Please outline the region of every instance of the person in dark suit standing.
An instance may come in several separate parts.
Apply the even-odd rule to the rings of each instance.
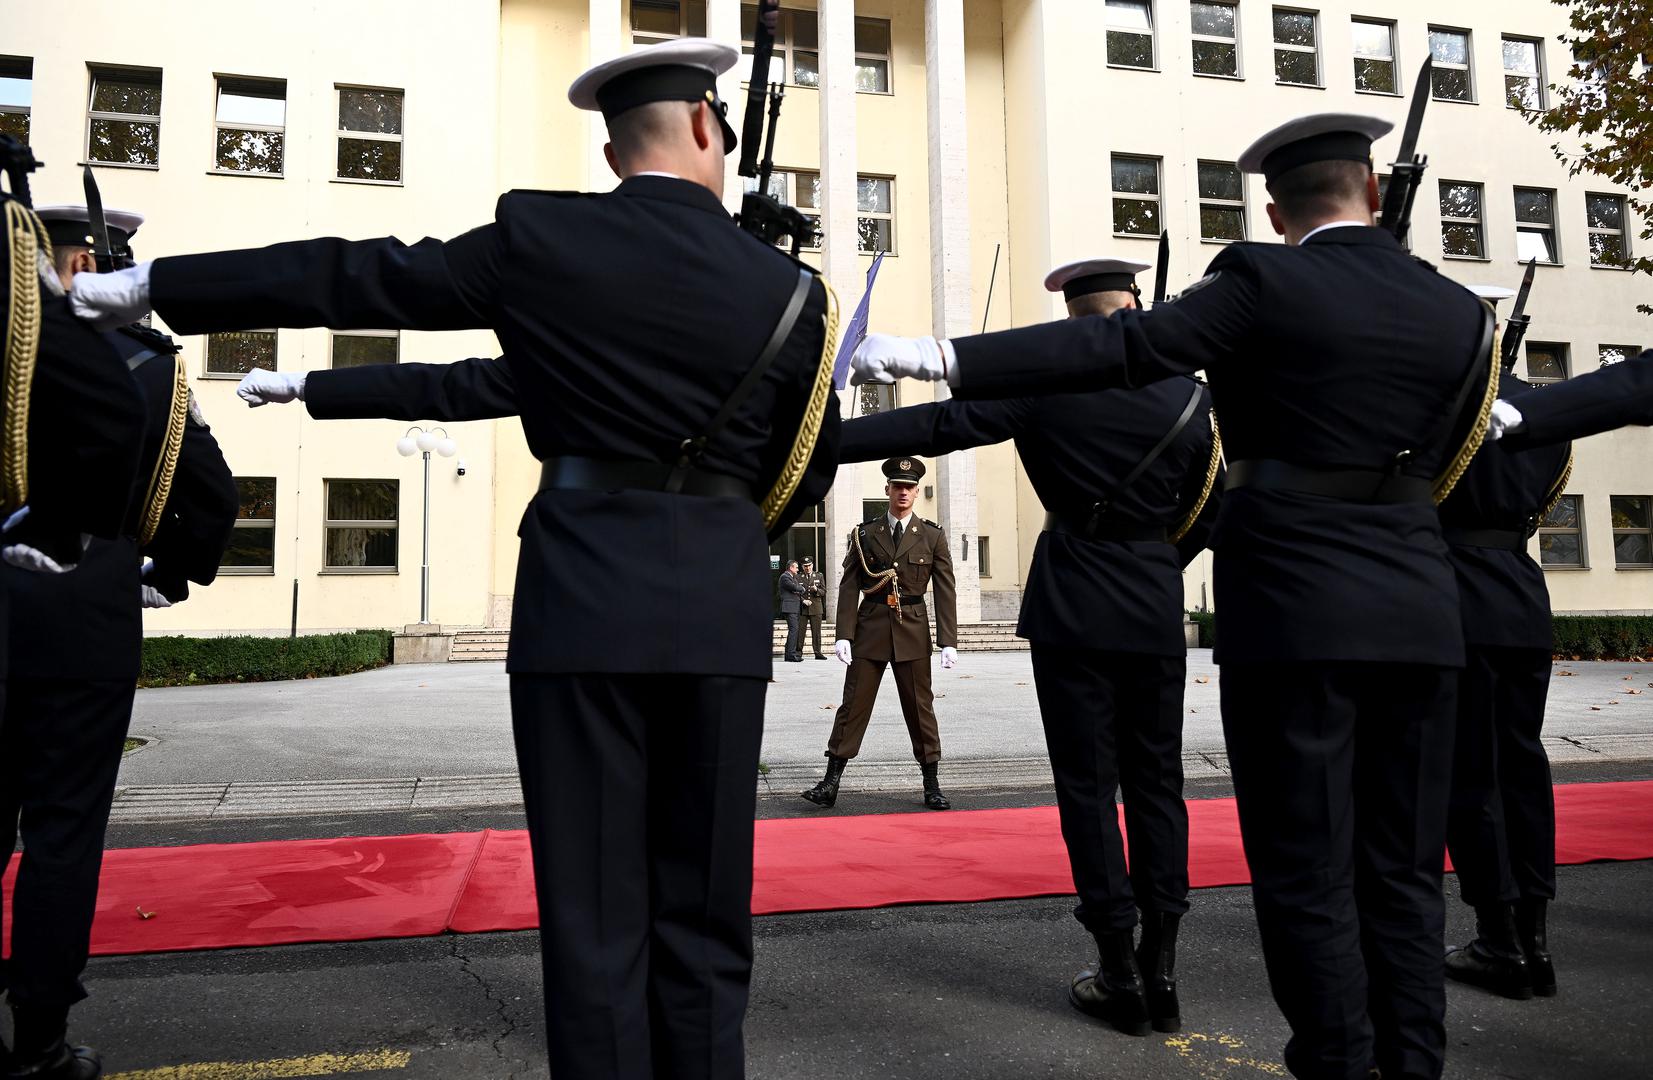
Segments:
[[[801,601],[803,608],[803,622],[809,629],[813,646],[814,656],[818,661],[828,659],[821,648],[826,589],[824,575],[815,569],[812,557],[805,555],[797,579],[803,590]],[[801,631],[798,652],[801,658],[802,636]]]
[[[835,654],[847,667],[842,700],[826,748],[828,764],[824,779],[800,796],[818,806],[833,807],[846,763],[858,754],[886,667],[891,667],[916,760],[920,764],[925,806],[933,810],[949,810],[951,802],[939,786],[940,734],[934,710],[930,660],[932,644],[925,593],[934,584],[936,639],[943,669],[957,665],[956,592],[950,553],[941,527],[912,513],[918,483],[927,470],[922,461],[903,455],[883,462],[888,511],[854,528],[849,536],[837,603]]]
[[[797,578],[799,563],[791,559],[779,579],[780,606],[787,625],[787,634],[784,649],[784,661],[789,662],[801,662],[801,624],[803,589]]]
[[[1286,245],[1231,244],[1174,304],[955,340],[868,337],[855,356],[857,379],[946,378],[962,400],[1136,386],[1205,369],[1222,426],[1229,471],[1213,535],[1223,722],[1270,987],[1293,1032],[1284,1059],[1296,1077],[1344,1080],[1378,1067],[1385,1078],[1441,1076],[1445,1056],[1442,875],[1457,678],[1465,660],[1456,582],[1433,499],[1475,446],[1494,368],[1491,309],[1414,257],[1373,220],[1380,201],[1370,148],[1393,125],[1377,118],[1325,113],[1292,121],[1258,139],[1238,160],[1243,171],[1263,173],[1272,199],[1267,214]]]
[[[12,914],[13,952],[3,978],[14,1016],[13,1075],[68,1077],[97,1076],[96,1055],[65,1043],[68,1012],[86,993],[80,980],[88,955],[106,827],[139,676],[143,609],[168,607],[187,598],[190,583],[211,584],[233,529],[239,503],[231,472],[191,397],[171,338],[134,325],[104,335],[136,379],[149,415],[143,439],[128,450],[138,464],[121,537],[89,541],[73,573],[41,575],[8,566],[0,570],[10,602],[8,648],[11,673],[5,730],[0,737],[0,850],[9,858],[20,831],[24,841]],[[66,205],[38,209],[51,237],[57,276],[66,286],[93,266],[86,206]],[[124,256],[142,215],[112,210],[107,217],[117,258]]]
[[[586,71],[569,90],[574,105],[603,112],[609,131],[608,158],[622,182],[611,194],[511,192],[499,199],[494,222],[448,242],[312,240],[255,251],[158,260],[145,272],[77,290],[89,309],[119,308],[123,293],[148,291],[168,325],[191,332],[257,326],[492,328],[505,348],[506,369],[477,360],[458,372],[396,367],[347,385],[340,372],[313,372],[246,395],[265,403],[302,399],[330,415],[416,415],[429,406],[481,411],[508,385],[531,449],[543,463],[541,489],[524,512],[509,659],[513,724],[538,888],[551,1072],[566,1078],[737,1078],[745,1072],[741,1032],[750,976],[751,821],[774,623],[765,528],[778,533],[832,483],[838,416],[830,407],[832,298],[826,284],[808,268],[735,226],[721,204],[725,154],[735,146],[715,85],[739,54],[728,46],[690,38],[639,50]]]
[[[1017,633],[1031,642],[1034,673],[1064,833],[1080,901],[1074,915],[1098,942],[1101,965],[1074,980],[1069,997],[1075,1006],[1132,1034],[1180,1029],[1173,960],[1179,920],[1187,910],[1187,826],[1181,753],[1185,664],[1182,569],[1203,547],[1218,501],[1221,450],[1212,425],[1208,391],[1185,375],[1144,387],[993,401],[943,401],[857,418],[845,424],[839,451],[842,462],[876,459],[900,447],[934,456],[1011,439],[1047,514],[1029,570]],[[1148,264],[1119,259],[1091,259],[1060,266],[1045,279],[1046,289],[1063,292],[1071,318],[1103,316],[1138,304],[1135,278]],[[1115,793],[1123,785],[1130,851],[1129,872],[1115,808]],[[1133,944],[1139,908],[1143,930],[1140,949]]]

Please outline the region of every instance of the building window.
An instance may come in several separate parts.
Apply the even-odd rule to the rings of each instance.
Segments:
[[[12,136],[25,144],[29,142],[32,101],[32,59],[23,57],[0,57],[0,134]]]
[[[256,368],[272,371],[277,370],[277,333],[273,330],[268,331],[224,332],[208,334],[206,346],[205,376],[237,379]]]
[[[886,499],[863,499],[863,521],[874,521],[888,513],[888,503]]]
[[[324,567],[329,569],[393,571],[397,568],[397,531],[399,484],[397,480],[330,480],[325,480]]]
[[[982,578],[991,577],[991,559],[990,538],[986,536],[977,536],[978,558],[978,576]]]
[[[1614,535],[1615,564],[1618,569],[1638,568],[1653,568],[1653,496],[1611,496],[1610,504]]]
[[[236,79],[220,77],[217,82],[215,170],[273,176],[282,175],[284,162],[285,81]]]
[[[1432,94],[1434,99],[1467,102],[1475,101],[1471,64],[1471,39],[1468,31],[1430,27],[1429,34],[1431,54],[1433,60],[1431,76]]]
[[[1243,178],[1236,164],[1201,160],[1197,165],[1200,202],[1200,227],[1202,240],[1224,242],[1246,240],[1246,225]]]
[[[1442,223],[1442,238],[1443,256],[1453,258],[1485,258],[1482,220],[1482,187],[1478,184],[1442,180],[1439,187],[1439,204]]]
[[[1295,85],[1320,86],[1318,55],[1318,16],[1316,12],[1274,8],[1272,13],[1275,69],[1277,83]]]
[[[1162,231],[1160,207],[1159,159],[1115,154],[1111,158],[1114,234],[1158,237]]]
[[[798,208],[814,227],[814,232],[802,245],[803,250],[820,250],[822,243],[821,220],[818,208],[820,201],[820,173],[813,171],[791,170],[776,170],[771,174],[768,195],[781,204]],[[757,178],[744,178],[744,191],[756,191]],[[790,238],[781,240],[777,246],[790,249]]]
[[[818,22],[816,11],[801,11],[784,8],[779,12],[769,73],[764,82],[774,79],[776,64],[785,75],[784,81],[791,85],[818,87],[820,82],[819,65]],[[745,56],[753,53],[757,9],[755,5],[743,5],[741,9],[742,35]]]
[[[1555,225],[1555,194],[1553,190],[1516,187],[1514,193],[1517,228],[1518,259],[1523,262],[1536,258],[1540,263],[1559,264],[1558,240]]]
[[[337,176],[342,179],[365,182],[401,184],[403,176],[403,128],[404,94],[398,89],[355,88],[342,86],[338,88],[339,110],[337,164]]]
[[[1542,65],[1542,44],[1539,40],[1505,36],[1502,40],[1502,47],[1507,107],[1526,111],[1540,110],[1545,107]]]
[[[1527,354],[1527,381],[1536,385],[1552,384],[1564,381],[1569,377],[1568,346],[1563,343],[1528,342],[1526,346]]]
[[[1107,24],[1106,41],[1106,61],[1111,66],[1150,69],[1154,68],[1154,41],[1152,7],[1150,0],[1106,0],[1105,8]]]
[[[894,219],[893,178],[859,176],[857,182],[858,218],[858,249],[865,253],[884,252],[894,254]]]
[[[863,17],[856,17],[854,32],[857,92],[886,94],[891,92],[891,25],[889,20]]]
[[[1239,78],[1240,74],[1237,23],[1237,3],[1194,2],[1191,6],[1193,70],[1195,74]]]
[[[160,70],[118,70],[93,68],[92,72],[87,143],[87,160],[96,163],[157,167],[162,87]]]
[[[1399,87],[1395,51],[1395,26],[1394,22],[1356,18],[1352,21],[1355,87],[1358,92],[1389,94],[1399,94]]]
[[[685,4],[675,0],[631,0],[631,23],[633,44],[649,45],[681,37],[706,37],[706,5],[704,0],[689,0]]]
[[[896,384],[887,384],[863,383],[860,388],[859,404],[860,408],[859,415],[870,415],[894,410],[897,406]]]
[[[1624,268],[1629,260],[1629,245],[1625,222],[1626,216],[1626,201],[1623,196],[1586,193],[1587,222],[1589,237],[1591,264],[1597,267]]]
[[[1642,350],[1639,346],[1623,345],[1610,345],[1604,344],[1599,347],[1599,361],[1601,367],[1611,366],[1637,357]]]
[[[238,514],[229,543],[222,556],[220,567],[225,572],[246,574],[274,573],[274,554],[277,480],[273,478],[248,478],[236,477],[235,482],[239,498]]]
[[[333,333],[331,345],[331,367],[344,368],[366,366],[378,364],[395,364],[399,362],[399,334],[395,332],[367,331],[338,331]]]
[[[1581,497],[1577,495],[1562,495],[1539,523],[1538,533],[1540,561],[1545,568],[1581,568],[1585,567]]]

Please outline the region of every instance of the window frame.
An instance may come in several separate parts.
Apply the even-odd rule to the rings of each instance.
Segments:
[[[267,370],[275,371],[279,370],[280,343],[279,331],[273,327],[244,331],[212,332],[204,335],[201,374],[197,377],[203,380],[225,381],[232,380],[238,381],[245,377],[245,372],[216,371],[210,368],[212,344],[213,339],[221,336],[239,334],[270,334],[272,345],[271,365]]]
[[[362,91],[399,94],[402,102],[401,130],[394,134],[375,132],[359,132],[336,127],[332,166],[334,170],[329,182],[388,187],[401,187],[406,185],[407,161],[405,147],[405,138],[408,125],[408,102],[405,88],[351,83],[334,83],[333,117],[338,125],[343,92]],[[402,144],[398,177],[394,180],[348,177],[337,175],[339,142],[344,139],[395,142]]]
[[[1486,225],[1486,204],[1484,183],[1441,178],[1438,182],[1438,210],[1444,192],[1440,190],[1448,185],[1473,188],[1476,192],[1478,216],[1474,218],[1449,217],[1442,209],[1439,215],[1441,227],[1442,258],[1460,261],[1489,262]],[[1477,231],[1480,255],[1463,255],[1447,253],[1445,249],[1445,232],[1448,226],[1459,226],[1473,224]]]
[[[1396,20],[1372,16],[1353,15],[1350,20],[1351,24],[1361,24],[1385,28],[1389,40],[1390,54],[1388,60],[1393,72],[1395,89],[1391,91],[1364,89],[1356,85],[1354,93],[1377,96],[1402,97],[1405,92],[1402,82],[1398,28]],[[1360,60],[1373,58],[1357,56],[1351,53],[1351,70],[1354,70]]]
[[[1161,70],[1158,43],[1159,20],[1156,16],[1154,0],[1124,0],[1124,2],[1143,3],[1147,8],[1149,28],[1146,34],[1138,28],[1115,27],[1109,20],[1109,2],[1103,1],[1104,42],[1104,63],[1106,68],[1120,70],[1157,72]],[[1120,64],[1110,60],[1109,40],[1115,33],[1135,37],[1148,37],[1150,54],[1148,65]]]
[[[1509,34],[1500,34],[1501,69],[1505,78],[1504,95],[1505,107],[1519,112],[1543,112],[1548,105],[1546,73],[1547,69],[1543,38]],[[1518,42],[1533,45],[1537,72],[1531,73],[1513,71],[1506,66],[1503,57],[1503,47],[1506,42]],[[1511,103],[1508,88],[1508,80],[1512,77],[1534,80],[1537,92],[1538,104],[1531,109]]]
[[[400,347],[400,330],[329,330],[328,370],[343,370],[335,367],[335,342],[339,337],[392,338],[396,343],[396,359],[393,364],[398,365],[402,362]],[[384,365],[351,365],[356,367],[365,366],[391,366],[389,363]]]
[[[162,114],[129,114],[93,109],[99,80],[142,82],[153,81],[164,101],[164,74],[161,68],[133,67],[118,65],[87,64],[89,76],[86,119],[83,131],[83,163],[101,167],[159,170]],[[113,123],[152,124],[156,130],[155,162],[151,163],[107,161],[92,157],[93,144],[92,135],[93,123],[100,120]]]
[[[25,145],[31,144],[33,132],[32,121],[32,101],[34,74],[34,58],[29,56],[6,55],[0,57],[0,78],[9,78],[25,80],[30,84],[30,105],[14,105],[0,104],[0,114],[22,116],[25,130]],[[88,121],[88,140],[91,125]]]
[[[1274,84],[1280,86],[1326,89],[1326,78],[1322,52],[1324,39],[1321,30],[1321,14],[1320,10],[1278,5],[1272,5],[1270,14],[1272,55],[1274,62]],[[1276,13],[1308,15],[1313,19],[1314,45],[1309,47],[1280,42],[1275,36],[1273,17]],[[1278,53],[1282,51],[1308,53],[1315,57],[1315,81],[1311,83],[1287,81],[1280,78]]]
[[[278,125],[231,123],[217,120],[218,106],[227,83],[232,88],[248,88],[258,86],[279,87],[285,121],[287,101],[287,80],[278,78],[239,76],[214,73],[215,90],[213,116],[213,146],[214,165],[206,171],[211,175],[218,175],[285,179],[285,123]],[[272,133],[282,135],[281,170],[274,172],[222,168],[216,161],[218,135],[223,130]]]
[[[882,253],[887,257],[896,257],[898,253],[896,212],[897,206],[896,176],[873,173],[857,173],[857,189],[858,195],[861,182],[869,180],[886,182],[889,187],[889,211],[864,211],[860,209],[859,196],[857,202],[857,253],[870,258],[879,255],[878,250],[862,247],[860,240],[860,224],[862,219],[889,220],[890,247]],[[823,232],[824,236],[824,214],[822,214]]]
[[[327,477],[323,479],[321,565],[317,576],[382,576],[399,574],[400,544],[400,479],[391,477]],[[365,529],[391,529],[394,533],[393,546],[396,553],[396,563],[390,566],[332,566],[328,564],[328,538],[331,530],[344,528]],[[396,492],[397,518],[388,520],[372,519],[333,519],[329,517],[331,485],[335,483],[364,483],[393,483]]]
[[[1156,213],[1162,233],[1164,229],[1164,164],[1163,157],[1110,151],[1109,163],[1110,171],[1109,206],[1112,235],[1119,238],[1156,239],[1161,233],[1121,232],[1114,203],[1121,199],[1142,202],[1153,202],[1157,208]],[[1114,166],[1119,159],[1152,162],[1155,168],[1155,192],[1151,197],[1135,192],[1122,192],[1115,188]]]
[[[978,578],[992,578],[990,536],[978,534],[976,538],[977,546],[977,556]]]
[[[1479,104],[1479,89],[1475,75],[1473,31],[1468,28],[1431,24],[1426,26],[1426,34],[1460,34],[1464,37],[1467,60],[1464,64],[1449,63],[1434,58],[1432,42],[1429,48],[1433,67],[1430,83],[1431,100],[1472,105]],[[1467,79],[1469,96],[1465,98],[1443,97],[1436,92],[1433,71],[1464,70]]]
[[[883,91],[864,89],[857,83],[856,93],[877,96],[893,96],[895,91],[894,84],[895,66],[893,62],[894,48],[894,37],[893,20],[869,16],[856,15],[854,21],[858,24],[864,22],[883,24],[889,41],[889,52],[881,54],[856,47],[854,51],[855,62],[858,72],[863,60],[878,60],[884,63],[886,87]]]
[[[899,383],[876,383],[869,382],[861,384],[856,401],[856,409],[855,416],[869,416],[895,410],[901,407],[899,388]],[[881,397],[888,397],[889,404],[870,411],[864,407],[868,396]]]
[[[219,576],[274,576],[277,540],[276,530],[279,513],[279,500],[280,478],[275,476],[236,476],[238,496],[238,507],[233,529],[267,528],[272,532],[269,565],[232,565],[220,564],[217,571]],[[273,485],[272,494],[273,516],[269,518],[241,518],[240,513],[240,494],[239,481],[268,481]]]
[[[1590,570],[1587,540],[1587,526],[1583,496],[1576,493],[1564,493],[1557,500],[1558,506],[1562,500],[1572,499],[1576,506],[1576,528],[1562,528],[1546,526],[1541,518],[1536,529],[1534,538],[1539,545],[1537,560],[1544,572]],[[1577,535],[1579,556],[1577,563],[1550,563],[1545,561],[1542,542],[1545,535]]]
[[[771,72],[776,61],[782,62],[786,73],[785,86],[789,89],[803,89],[818,90],[820,85],[795,82],[797,52],[810,52],[815,55],[817,80],[820,74],[819,15],[817,10],[782,7],[779,12],[781,33],[774,43],[771,59]],[[816,19],[816,48],[802,49],[796,42],[793,27],[795,17],[801,15]],[[741,46],[745,69],[743,83],[749,89],[751,49],[755,48],[753,41],[744,37],[744,29]],[[743,22],[746,9],[751,7],[755,26],[758,4],[740,3]],[[683,20],[685,27],[688,21],[685,13]]]
[[[1195,178],[1196,182],[1197,207],[1200,212],[1200,242],[1223,245],[1246,242],[1250,236],[1246,176],[1239,169],[1237,163],[1204,158],[1196,160]],[[1237,201],[1206,196],[1199,190],[1199,168],[1206,165],[1222,166],[1234,169],[1239,178],[1241,198]],[[1237,239],[1205,236],[1203,225],[1203,211],[1208,205],[1222,210],[1239,210],[1242,236]]]
[[[1608,192],[1585,191],[1586,210],[1585,221],[1587,238],[1600,234],[1620,236],[1622,242],[1624,257],[1622,265],[1598,261],[1594,247],[1590,245],[1590,269],[1625,271],[1633,269],[1634,256],[1631,245],[1631,228],[1628,222],[1631,210],[1627,196]],[[1599,228],[1589,224],[1589,201],[1593,198],[1613,199],[1619,204],[1621,226],[1618,230]]]
[[[1244,53],[1241,46],[1242,32],[1242,12],[1239,0],[1190,0],[1190,24],[1192,28],[1192,7],[1194,3],[1203,2],[1232,9],[1235,23],[1233,38],[1224,38],[1195,32],[1190,28],[1190,64],[1193,77],[1224,79],[1236,81],[1245,81]],[[1192,45],[1199,42],[1233,46],[1235,54],[1235,70],[1233,74],[1224,74],[1198,71]]]
[[[1517,185],[1512,185],[1512,203],[1515,209],[1515,219],[1517,246],[1517,262],[1526,263],[1526,259],[1520,257],[1520,240],[1523,230],[1548,230],[1549,246],[1555,257],[1549,260],[1539,260],[1539,265],[1552,266],[1564,266],[1561,235],[1558,225],[1559,190]],[[1543,193],[1549,197],[1552,218],[1544,225],[1519,219],[1519,195],[1523,192]]]
[[[1615,343],[1598,343],[1598,369],[1636,358],[1645,350],[1642,346],[1627,345]],[[1609,361],[1604,354],[1609,350],[1625,351],[1626,355],[1618,360]]]
[[[1610,523],[1612,527],[1615,569],[1632,571],[1653,569],[1653,495],[1609,495]],[[1649,516],[1647,525],[1638,527],[1622,528],[1617,525],[1613,516],[1616,512],[1614,505],[1617,499],[1642,499],[1648,503]],[[1617,543],[1620,535],[1639,535],[1647,538],[1650,551],[1650,561],[1628,563],[1619,561]]]
[[[631,45],[636,46],[640,45],[645,46],[691,37],[688,6],[692,0],[677,0],[679,28],[678,34],[673,35],[657,34],[652,32],[638,31],[634,28],[628,28],[631,35]],[[632,17],[632,3],[627,3],[627,20],[629,25]],[[641,42],[637,40],[639,33],[645,40]]]
[[[1554,385],[1565,382],[1573,377],[1574,370],[1569,343],[1549,341],[1529,341],[1524,342],[1525,352],[1522,357],[1525,363],[1526,381],[1534,386],[1543,386]],[[1553,351],[1562,372],[1561,378],[1534,375],[1531,366],[1531,350],[1536,348]]]

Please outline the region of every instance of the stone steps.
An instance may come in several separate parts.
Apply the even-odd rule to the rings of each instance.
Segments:
[[[490,628],[478,630],[461,630],[456,633],[450,656],[450,662],[499,662],[506,658],[510,635],[508,629]],[[959,627],[959,647],[962,652],[989,652],[1024,651],[1029,647],[1028,642],[1016,636],[1014,622],[983,622]],[[776,622],[772,639],[773,656],[782,656],[786,633],[785,622]],[[823,623],[822,632],[823,649],[830,649],[830,642],[834,640],[834,626]],[[809,647],[809,631],[805,626],[804,633],[805,649]]]

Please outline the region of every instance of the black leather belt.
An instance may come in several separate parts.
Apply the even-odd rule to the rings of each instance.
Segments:
[[[1064,515],[1047,511],[1043,526],[1044,530],[1064,533],[1093,541],[1135,541],[1168,542],[1168,533],[1164,526],[1121,520],[1111,520],[1105,517],[1093,521],[1088,515]]]
[[[664,492],[675,466],[654,462],[608,461],[579,457],[565,456],[543,460],[539,490],[575,490],[598,491],[633,490]],[[690,469],[686,475],[680,490],[682,494],[706,497],[737,498],[756,503],[750,484],[732,476]]]
[[[904,595],[899,598],[901,606],[910,606],[924,603],[925,598],[921,595],[915,596]],[[887,606],[887,600],[882,596],[872,596],[863,598],[862,605],[881,606]]]
[[[1523,531],[1492,529],[1468,529],[1447,527],[1443,531],[1444,537],[1449,545],[1457,547],[1471,547],[1501,549],[1522,553],[1526,550],[1529,534]]]
[[[1268,491],[1288,491],[1319,495],[1352,502],[1393,504],[1406,503],[1433,503],[1433,482],[1428,479],[1371,470],[1327,470],[1308,468],[1273,459],[1252,459],[1232,462],[1228,467],[1224,491],[1246,488]]]

